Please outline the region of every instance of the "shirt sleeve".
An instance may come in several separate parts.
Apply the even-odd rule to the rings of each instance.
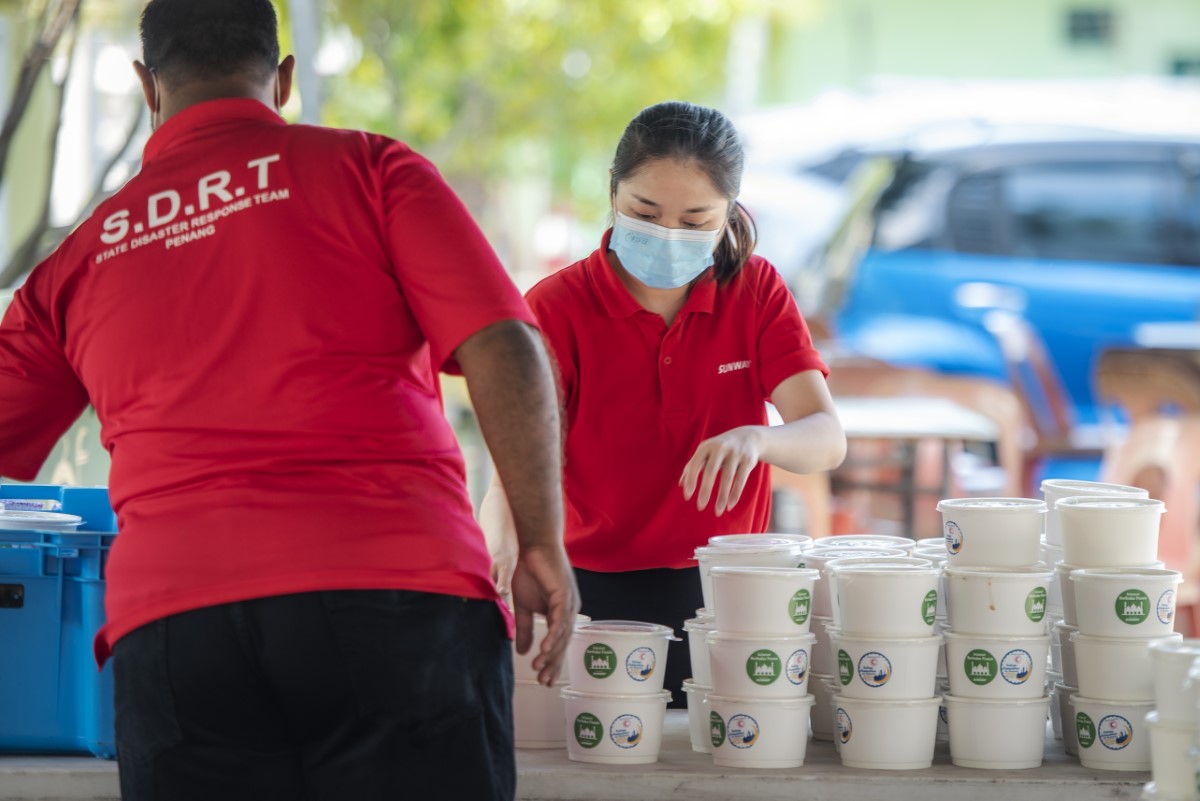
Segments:
[[[829,371],[814,345],[807,324],[800,313],[794,298],[775,268],[762,260],[758,266],[761,271],[759,286],[759,320],[758,347],[763,396],[767,401],[781,382],[795,374],[812,370],[820,370],[827,379]]]
[[[17,293],[0,323],[0,475],[23,481],[33,480],[56,443],[87,405],[88,395],[66,358],[47,310],[49,306],[35,288],[37,270]]]
[[[535,325],[535,318],[471,215],[430,162],[397,141],[379,140],[379,162],[382,198],[382,217],[387,245],[401,290],[430,346],[431,363],[435,370],[457,370],[451,355],[469,336],[501,320],[514,319]]]

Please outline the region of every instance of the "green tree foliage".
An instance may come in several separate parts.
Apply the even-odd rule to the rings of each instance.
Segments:
[[[745,0],[404,0],[347,0],[336,4],[334,23],[347,25],[363,45],[363,57],[348,75],[333,79],[324,116],[329,124],[367,128],[400,138],[433,159],[472,201],[471,185],[523,168],[514,154],[531,143],[548,154],[553,182],[559,191],[579,195],[581,180],[571,185],[576,169],[593,170],[595,193],[603,195],[603,172],[624,125],[644,106],[670,98],[717,105],[724,94],[727,51],[733,21]]]

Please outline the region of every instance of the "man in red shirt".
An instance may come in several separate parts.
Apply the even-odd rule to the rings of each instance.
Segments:
[[[404,797],[511,798],[515,785],[507,615],[489,575],[490,561],[466,491],[464,462],[440,405],[434,369],[462,369],[521,531],[521,565],[513,585],[518,649],[530,647],[532,612],[547,613],[551,630],[534,662],[544,683],[557,674],[578,602],[563,548],[558,411],[549,363],[528,308],[465,209],[429,163],[399,142],[360,132],[286,125],[276,112],[290,92],[293,58],[279,62],[275,14],[268,0],[151,0],[141,20],[145,64],[136,64],[155,125],[140,172],[29,276],[0,325],[0,474],[31,479],[54,443],[89,401],[97,410],[112,461],[111,490],[120,528],[108,567],[107,624],[97,638],[97,657],[113,656],[122,796],[128,799],[363,799]]]

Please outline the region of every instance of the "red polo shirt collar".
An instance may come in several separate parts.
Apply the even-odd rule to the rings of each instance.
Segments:
[[[634,298],[620,278],[607,256],[612,233],[611,227],[604,235],[600,246],[586,261],[587,270],[597,293],[609,317],[628,317],[640,312],[649,312]],[[685,314],[693,312],[711,314],[714,308],[716,293],[716,284],[710,267],[691,289],[686,302],[679,314]]]
[[[276,112],[258,100],[249,98],[228,98],[203,102],[189,107],[171,116],[148,139],[143,152],[143,167],[159,155],[181,141],[185,141],[204,129],[231,122],[254,121],[287,125],[286,121]]]

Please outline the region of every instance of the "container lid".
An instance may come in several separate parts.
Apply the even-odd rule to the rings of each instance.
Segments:
[[[1173,632],[1156,637],[1149,638],[1139,637],[1115,637],[1085,634],[1077,629],[1070,634],[1070,642],[1083,641],[1114,643],[1122,643],[1128,646],[1136,648],[1138,644],[1147,649],[1151,648],[1157,643],[1164,641],[1173,641],[1177,642],[1183,639],[1182,634],[1178,632]]]
[[[710,642],[731,642],[735,641],[742,642],[761,642],[765,643],[784,642],[812,642],[816,641],[816,635],[810,632],[793,634],[759,634],[739,633],[714,630],[707,635],[706,640]]]
[[[652,623],[633,621],[608,620],[577,624],[574,630],[576,633],[591,634],[646,636],[661,636],[670,637],[674,635],[674,631],[666,626]]]
[[[851,556],[828,560],[825,565],[826,571],[856,568],[876,568],[884,570],[910,570],[937,569],[931,560],[919,557],[897,556],[899,557]]]
[[[1053,576],[1055,569],[1043,563],[1036,563],[1028,566],[996,567],[984,566],[958,566],[946,565],[944,569],[947,575],[985,576],[1003,579],[1007,578],[1022,579],[1030,577],[1042,576],[1049,578]]]
[[[731,554],[778,553],[788,552],[793,550],[799,555],[804,547],[803,543],[795,540],[788,540],[777,538],[765,538],[760,541],[756,541],[749,544],[738,543],[715,546],[700,546],[695,549],[694,558],[698,559],[703,556],[718,556]]]
[[[1135,567],[1120,567],[1118,568],[1076,568],[1070,571],[1068,575],[1071,580],[1076,581],[1083,579],[1096,580],[1119,581],[1123,582],[1140,577],[1174,578],[1177,583],[1183,581],[1182,572],[1163,568]]]
[[[942,696],[946,704],[955,704],[989,706],[1017,707],[1021,706],[1046,705],[1052,700],[1050,695],[1046,695],[1029,698],[1018,698],[998,697],[994,698],[972,697],[963,696],[947,693]]]
[[[821,561],[826,562],[840,558],[855,558],[859,557],[882,558],[889,557],[908,558],[907,552],[899,549],[880,549],[876,550],[847,548],[845,549],[818,549],[805,552],[804,557],[806,561]]]
[[[943,636],[949,636],[949,632],[945,632],[945,635],[937,633],[927,635],[907,637],[880,637],[869,635],[860,635],[846,634],[830,627],[830,636],[844,642],[869,642],[878,644],[878,648],[872,650],[880,650],[892,645],[915,644],[931,647],[943,644]]]
[[[921,565],[914,564],[892,563],[885,561],[838,564],[830,564],[826,566],[827,572],[835,572],[840,576],[850,574],[860,575],[869,574],[875,575],[900,573],[922,575],[940,575],[940,569],[931,564]]]
[[[888,550],[908,550],[915,546],[914,541],[901,538],[890,539],[872,538],[859,538],[855,535],[840,535],[816,540],[807,548],[807,552],[831,550],[843,550],[862,549],[875,550],[879,549]]]
[[[810,693],[799,697],[785,698],[747,698],[739,696],[729,696],[715,695],[710,692],[708,698],[709,702],[745,704],[764,705],[773,708],[789,708],[806,707],[814,705],[816,701],[815,697]]]
[[[592,693],[576,690],[568,686],[563,688],[560,694],[563,699],[591,698],[597,701],[622,701],[626,702],[635,701],[668,703],[671,699],[671,691],[665,690],[649,694],[638,694],[630,693],[626,694]]]
[[[1165,512],[1165,505],[1162,500],[1121,496],[1114,496],[1087,495],[1062,498],[1055,502],[1055,510],[1062,510],[1066,509],[1105,513],[1116,512],[1139,512],[1149,510]]]
[[[810,578],[814,580],[820,579],[820,572],[812,568],[793,568],[771,567],[741,566],[717,566],[710,569],[710,575],[714,576],[725,575],[750,575],[766,577],[793,578]]]
[[[892,708],[907,707],[920,707],[939,706],[942,698],[936,696],[918,699],[874,699],[858,698],[835,694],[832,700],[840,706],[879,706]]]
[[[699,684],[693,678],[683,679],[681,687],[685,693],[710,693],[712,688],[711,687]]]
[[[686,631],[708,631],[715,630],[716,622],[714,618],[696,618],[683,621],[682,628]]]
[[[735,534],[717,535],[709,538],[708,543],[709,547],[724,547],[729,545],[750,544],[757,544],[765,540],[772,541],[785,540],[806,545],[813,541],[812,537],[805,535],[798,535],[774,533],[744,534]]]
[[[84,521],[79,516],[55,512],[18,510],[6,510],[0,510],[0,529],[73,529],[81,525]]]
[[[1148,491],[1140,487],[1072,479],[1046,479],[1041,482],[1040,488],[1044,495],[1047,488],[1060,491],[1076,492],[1080,495],[1124,495],[1136,497],[1148,497]]]
[[[949,639],[968,640],[981,640],[1007,642],[1049,642],[1051,638],[1051,634],[1031,635],[1003,635],[981,634],[957,633],[948,630],[943,632],[943,636]]]
[[[974,498],[944,499],[939,502],[936,507],[938,511],[952,511],[968,509],[1002,512],[1046,512],[1048,508],[1044,500],[1022,498],[998,498]]]

